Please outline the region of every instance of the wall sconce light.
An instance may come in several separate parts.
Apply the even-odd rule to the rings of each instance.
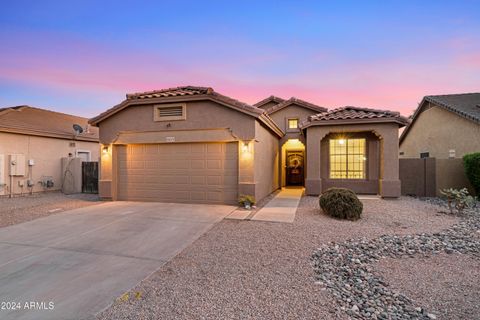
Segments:
[[[102,151],[105,155],[106,154],[108,153],[108,148],[109,150],[108,146],[103,146]]]
[[[248,142],[244,142],[242,148],[242,152],[246,153],[247,151],[248,153],[249,148],[249,144]]]

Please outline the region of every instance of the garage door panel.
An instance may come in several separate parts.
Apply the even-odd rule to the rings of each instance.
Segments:
[[[238,195],[238,143],[183,143],[181,144],[132,145],[117,147],[118,163],[118,199],[123,200],[156,201],[206,203],[235,203]]]
[[[204,176],[191,176],[190,179],[190,183],[194,185],[205,185],[206,183],[206,177]]]
[[[207,169],[221,169],[222,165],[221,167],[222,161],[220,160],[207,160]]]
[[[206,161],[202,159],[198,160],[191,160],[190,163],[190,168],[195,169],[205,169],[206,167]]]
[[[222,185],[222,177],[220,176],[208,176],[207,179],[207,184],[210,185]]]

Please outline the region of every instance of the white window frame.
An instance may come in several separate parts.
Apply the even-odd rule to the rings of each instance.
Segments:
[[[166,121],[171,121],[186,120],[186,103],[169,103],[171,104],[166,104],[154,105],[153,110],[153,117],[155,122]],[[159,111],[157,110],[164,108],[169,108],[172,107],[182,107],[182,115],[180,116],[159,117]]]
[[[84,153],[88,154],[87,161],[88,162],[92,161],[91,160],[91,151],[89,150],[85,150],[79,149],[75,151],[75,155],[78,159],[79,155],[79,153]]]

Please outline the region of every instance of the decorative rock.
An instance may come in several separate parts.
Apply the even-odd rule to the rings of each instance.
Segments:
[[[480,240],[476,234],[480,228],[480,210],[466,213],[457,224],[445,230],[432,234],[420,234],[403,236],[385,235],[375,239],[351,239],[341,243],[334,243],[326,244],[316,250],[312,258],[319,285],[323,283],[324,289],[330,291],[344,311],[354,319],[436,319],[436,316],[419,307],[414,307],[413,302],[407,297],[400,293],[392,291],[381,277],[375,274],[372,265],[382,257],[390,257],[395,258],[421,256],[426,257],[443,252],[450,254],[454,253],[469,254],[480,257]]]

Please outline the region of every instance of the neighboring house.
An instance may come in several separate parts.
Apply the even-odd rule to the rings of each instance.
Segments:
[[[469,93],[465,94],[435,95],[424,97],[422,101],[412,117],[411,123],[405,128],[400,138],[400,158],[412,158],[431,157],[439,159],[460,158],[467,153],[476,152],[480,152],[480,93]]]
[[[0,109],[0,195],[15,194],[61,189],[62,179],[62,170],[61,157],[79,157],[87,161],[97,161],[99,157],[98,128],[90,127],[87,122],[88,119],[28,106],[19,106]],[[86,130],[81,134],[75,134],[73,127],[74,123]]]
[[[328,112],[325,108],[294,98],[287,100],[272,96],[252,106],[217,93],[211,88],[186,86],[142,93],[128,94],[123,102],[90,120],[90,124],[99,127],[102,150],[99,189],[101,198],[117,200],[133,200],[208,203],[235,203],[239,195],[245,194],[254,195],[258,201],[283,185],[305,185],[307,194],[320,194],[324,188],[331,186],[348,186],[361,193],[379,194],[385,197],[396,197],[400,195],[400,182],[398,178],[398,128],[406,124],[406,120],[395,112],[348,107]]]

